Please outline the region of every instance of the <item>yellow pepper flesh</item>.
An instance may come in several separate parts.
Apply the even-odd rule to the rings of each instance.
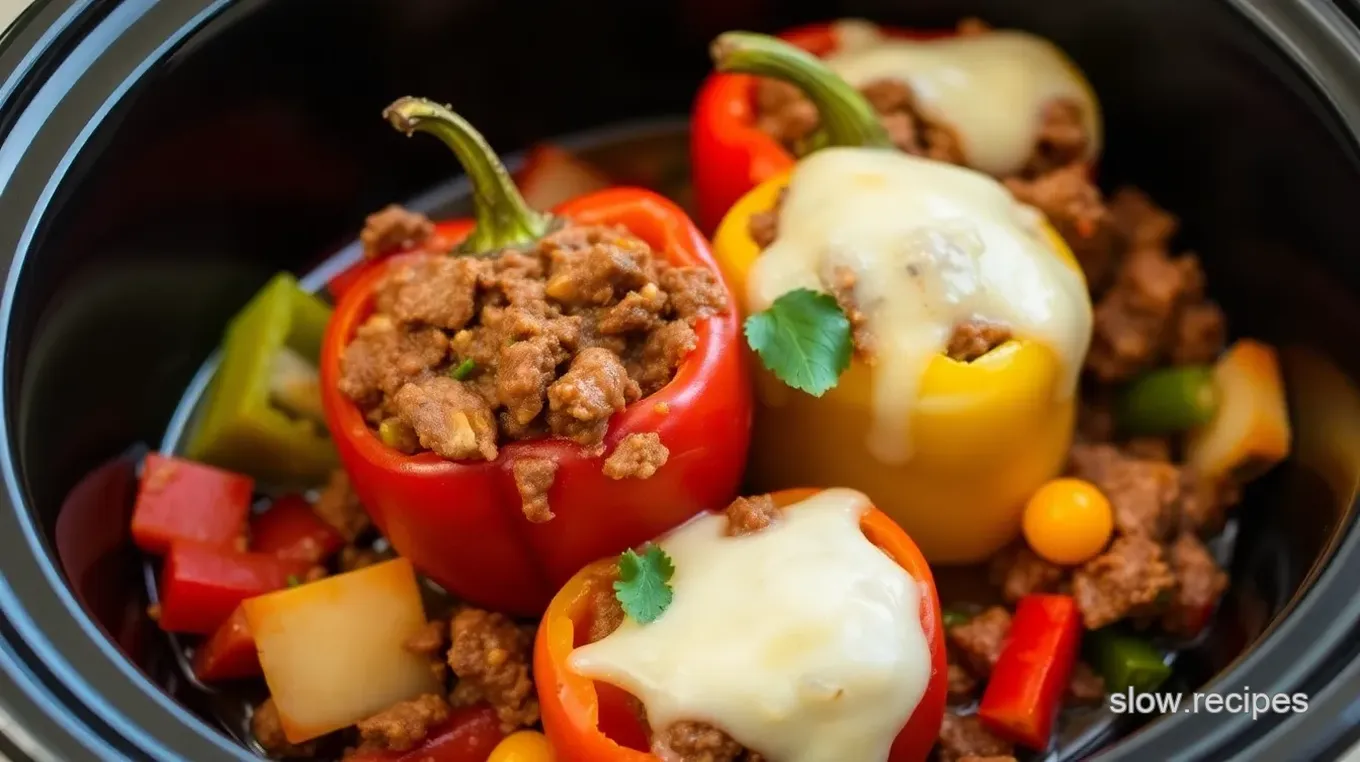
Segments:
[[[968,364],[940,355],[927,367],[910,427],[912,459],[904,465],[887,465],[871,455],[866,443],[873,416],[873,369],[857,357],[835,387],[819,398],[786,387],[755,360],[759,396],[748,477],[754,490],[769,491],[786,488],[844,486],[861,490],[909,533],[932,563],[957,564],[980,562],[1018,536],[1023,508],[1030,494],[1060,471],[1066,459],[1074,424],[1075,396],[1062,400],[1057,392],[1065,376],[1057,351],[1035,342],[1017,338]],[[750,217],[773,208],[790,175],[785,174],[765,182],[738,201],[723,220],[714,238],[715,255],[740,299],[747,295],[747,272],[761,252],[749,233]],[[1081,268],[1056,231],[1046,228],[1057,252],[1078,273]]]

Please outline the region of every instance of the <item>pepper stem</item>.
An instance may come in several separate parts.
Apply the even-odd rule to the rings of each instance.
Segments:
[[[409,136],[416,132],[425,132],[441,140],[453,151],[469,178],[473,191],[476,226],[459,247],[460,254],[492,254],[504,248],[529,244],[545,235],[551,227],[552,218],[529,207],[505,167],[484,137],[466,120],[446,107],[424,98],[402,97],[388,106],[383,114],[393,127]]]
[[[746,32],[727,32],[716,38],[709,51],[718,71],[751,74],[784,80],[800,88],[816,107],[821,117],[820,138],[814,138],[811,145],[892,148],[893,144],[868,100],[815,56],[802,49],[771,36]]]

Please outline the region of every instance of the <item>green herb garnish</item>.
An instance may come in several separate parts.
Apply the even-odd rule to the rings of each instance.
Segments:
[[[454,379],[461,381],[466,379],[474,371],[476,364],[473,359],[467,358],[449,372],[449,376]]]
[[[301,582],[298,576],[293,574],[289,574],[286,579],[286,583],[289,588],[298,587],[301,583]]]
[[[674,592],[668,583],[674,573],[674,565],[669,557],[658,545],[648,545],[640,555],[630,549],[621,554],[618,562],[619,580],[613,584],[616,596],[626,614],[642,625],[648,624],[656,620],[672,602]]]
[[[744,329],[749,345],[756,351],[767,369],[788,386],[818,397],[836,385],[840,375],[850,364],[853,346],[850,322],[835,300],[829,295],[806,289],[799,289],[780,295],[767,310],[749,316],[745,322]]]

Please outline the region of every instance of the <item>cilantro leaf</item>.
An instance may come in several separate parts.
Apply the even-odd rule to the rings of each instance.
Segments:
[[[618,563],[619,579],[613,585],[617,599],[623,607],[625,613],[641,624],[648,624],[656,620],[670,604],[673,598],[673,591],[668,582],[674,574],[674,563],[658,545],[648,545],[641,555],[630,549],[621,554]]]
[[[458,365],[449,371],[448,375],[453,379],[461,381],[467,379],[475,369],[476,365],[474,360],[470,358],[466,358]]]
[[[289,574],[286,578],[286,583],[289,588],[297,587],[301,584],[300,580],[297,575],[293,574]]]
[[[764,311],[750,315],[745,322],[744,331],[749,345],[757,352],[766,368],[787,385],[818,397],[836,385],[840,375],[850,364],[853,345],[849,321],[832,296],[807,289],[798,289],[781,295]]]

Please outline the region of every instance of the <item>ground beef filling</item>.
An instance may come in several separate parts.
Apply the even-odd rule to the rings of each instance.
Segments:
[[[1027,594],[1047,592],[1070,593],[1075,597],[1087,628],[1094,629],[1131,617],[1140,621],[1160,620],[1164,632],[1190,638],[1202,628],[1227,586],[1227,577],[1199,537],[1220,530],[1226,508],[1238,498],[1235,485],[1202,479],[1191,469],[1171,463],[1167,442],[1131,441],[1123,444],[1080,442],[1072,446],[1068,474],[1095,484],[1109,500],[1115,517],[1115,539],[1104,552],[1080,566],[1069,568],[1047,563],[1021,542],[1002,550],[991,560],[990,579],[1007,603],[1014,603]],[[951,631],[951,647],[960,650],[959,661],[976,677],[985,678],[985,672],[978,668],[980,650],[958,640],[982,627],[972,626]]]
[[[994,758],[1013,758],[1014,746],[985,728],[976,715],[962,716],[946,712],[939,734],[939,742],[936,748],[939,762],[956,762],[971,757]]]
[[[395,250],[414,247],[424,242],[434,234],[435,226],[425,215],[410,211],[396,204],[392,204],[377,212],[368,216],[360,235],[360,240],[365,258],[374,258]]]
[[[956,655],[973,676],[981,680],[988,678],[1000,655],[1011,625],[1011,614],[1003,607],[995,606],[984,611],[963,624],[950,628],[947,635],[951,653]]]
[[[450,647],[446,659],[457,681],[448,701],[454,706],[461,707],[485,702],[495,709],[505,734],[535,724],[539,717],[539,706],[532,677],[532,649],[536,627],[517,623],[499,613],[467,607],[460,610],[453,616],[450,626]]]
[[[763,762],[764,758],[758,753],[744,747],[719,728],[701,722],[681,721],[660,729],[651,728],[647,722],[645,708],[634,698],[634,708],[651,737],[650,746],[652,754],[669,762]],[[610,568],[588,586],[592,596],[590,622],[585,639],[585,643],[593,643],[606,637],[621,625],[625,615],[613,591],[613,583],[617,577]],[[777,522],[782,511],[768,494],[746,498],[737,498],[725,511],[728,521],[727,536],[742,536],[756,533]]]
[[[361,750],[377,750],[408,751],[422,744],[431,729],[447,720],[450,715],[450,706],[442,695],[428,694],[394,705],[374,716],[357,723]]]
[[[555,461],[539,458],[522,458],[515,461],[512,467],[512,472],[522,503],[522,509],[525,516],[531,523],[545,523],[555,517],[548,502],[548,493],[554,481],[558,465]]]
[[[596,226],[570,226],[551,234],[526,251],[507,251],[491,258],[459,257],[424,258],[395,266],[375,292],[375,312],[359,327],[342,360],[340,390],[360,406],[386,443],[405,452],[430,451],[454,460],[492,460],[506,442],[549,435],[565,437],[591,448],[600,446],[611,415],[666,385],[697,342],[696,321],[727,310],[726,291],[712,270],[672,265],[659,258],[645,242],[621,230]],[[550,516],[533,473],[518,480],[527,511]],[[420,225],[391,223],[392,229],[421,231]],[[383,237],[372,219],[367,230],[375,241]],[[390,208],[374,217],[400,217]]]
[[[959,137],[947,123],[933,118],[921,107],[911,87],[902,81],[883,79],[867,83],[859,89],[878,115],[880,122],[894,145],[906,153],[955,164],[966,164],[967,157]],[[780,80],[762,78],[757,80],[753,95],[757,126],[795,155],[807,154],[820,123],[819,112],[798,87]],[[1082,105],[1068,100],[1056,100],[1043,108],[1033,150],[1021,174],[1030,177],[1083,160],[1088,153],[1090,138],[1085,129]],[[986,26],[971,20],[960,25],[960,34],[978,34],[986,31]]]
[[[654,475],[659,468],[665,465],[669,457],[669,450],[661,442],[659,435],[655,433],[634,433],[625,437],[605,461],[602,472],[611,479],[646,479]]]

